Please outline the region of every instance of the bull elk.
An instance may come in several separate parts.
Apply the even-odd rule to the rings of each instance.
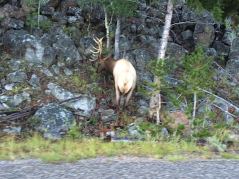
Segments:
[[[114,82],[116,97],[116,106],[119,107],[120,105],[120,100],[121,94],[126,95],[126,100],[124,100],[123,108],[124,106],[125,108],[128,104],[129,100],[131,97],[136,85],[136,79],[137,77],[135,68],[133,66],[128,60],[124,59],[115,60],[110,56],[103,58],[102,53],[103,46],[102,42],[103,38],[100,39],[96,38],[94,40],[98,46],[98,48],[94,47],[95,51],[92,51],[93,54],[97,54],[97,58],[99,62],[98,72],[99,71],[106,70],[112,74],[114,78]]]

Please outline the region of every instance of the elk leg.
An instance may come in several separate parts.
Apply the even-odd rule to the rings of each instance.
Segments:
[[[128,106],[129,99],[131,98],[134,88],[131,88],[131,89],[127,95],[126,100],[124,105],[125,107]]]
[[[116,100],[116,106],[119,107],[120,103],[120,94],[117,84],[115,84]]]

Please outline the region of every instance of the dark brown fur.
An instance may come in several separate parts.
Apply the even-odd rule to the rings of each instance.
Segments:
[[[113,74],[113,70],[116,62],[116,60],[115,60],[110,56],[111,57],[101,58],[99,60],[99,66],[97,71],[100,72],[103,70],[105,70],[110,73]]]

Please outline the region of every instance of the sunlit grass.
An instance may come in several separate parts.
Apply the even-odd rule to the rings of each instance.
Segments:
[[[170,160],[168,161],[174,162],[188,160],[189,158],[185,156],[181,155],[168,155],[168,157],[167,155],[165,159]]]
[[[18,141],[13,138],[7,138],[0,142],[0,160],[11,160],[25,158],[39,158],[44,161],[51,162],[59,162],[63,161],[72,162],[76,161],[80,159],[91,158],[102,156],[118,156],[122,155],[135,156],[151,157],[170,160],[171,161],[176,161],[180,160],[191,159],[191,158],[187,156],[193,156],[199,158],[210,158],[211,154],[208,148],[196,146],[194,143],[179,140],[175,140],[158,142],[153,142],[145,141],[128,143],[118,142],[104,142],[98,139],[90,138],[92,139],[84,139],[78,140],[68,139],[64,139],[57,141],[52,141],[44,139],[38,135],[36,135],[27,139]],[[225,154],[223,158],[228,158]]]
[[[224,153],[221,153],[222,158],[227,159],[234,159],[239,160],[239,154],[228,153],[222,152]]]

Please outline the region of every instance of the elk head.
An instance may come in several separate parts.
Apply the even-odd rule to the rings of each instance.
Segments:
[[[93,46],[94,50],[95,51],[91,50],[91,53],[92,51],[94,57],[97,59],[99,64],[97,68],[97,71],[100,72],[103,70],[105,70],[113,74],[113,69],[116,62],[114,59],[113,59],[111,54],[105,57],[102,55],[103,49],[103,38],[94,38],[94,40],[97,45],[97,47]]]

